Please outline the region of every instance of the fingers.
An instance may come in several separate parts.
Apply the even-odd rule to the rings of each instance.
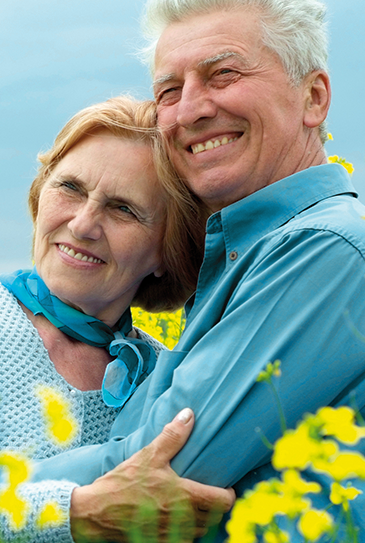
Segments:
[[[152,453],[153,461],[153,466],[157,468],[161,468],[168,464],[171,460],[180,450],[185,444],[189,437],[194,425],[194,416],[193,411],[189,408],[184,408],[173,420],[173,421],[166,425],[163,430],[146,448]]]
[[[196,511],[205,512],[215,511],[223,513],[227,512],[232,508],[236,498],[235,492],[232,488],[226,489],[202,484],[188,479],[183,479],[184,488],[188,491],[192,505]]]

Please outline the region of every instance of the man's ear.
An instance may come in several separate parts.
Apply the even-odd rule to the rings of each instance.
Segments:
[[[309,128],[313,128],[317,127],[326,119],[331,99],[331,88],[328,74],[322,70],[317,70],[310,73],[306,78],[304,85],[305,98],[304,125]]]

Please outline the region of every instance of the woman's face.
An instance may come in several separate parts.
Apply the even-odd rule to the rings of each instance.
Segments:
[[[149,274],[162,275],[162,244],[166,210],[165,195],[158,181],[153,164],[151,147],[145,143],[116,137],[105,129],[84,138],[70,150],[54,169],[41,190],[35,235],[34,256],[37,271],[51,291],[68,304],[111,325],[115,324],[122,313],[130,304],[142,280]]]

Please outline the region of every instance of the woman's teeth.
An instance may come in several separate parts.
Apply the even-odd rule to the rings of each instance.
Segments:
[[[196,154],[204,151],[213,149],[225,144],[231,143],[237,140],[239,136],[232,138],[223,137],[221,140],[217,139],[213,141],[214,140],[209,140],[204,143],[199,143],[195,145],[192,145],[191,147],[193,154]]]
[[[87,262],[98,263],[102,263],[103,261],[99,259],[91,257],[88,257],[88,256],[81,253],[76,253],[73,249],[66,246],[62,244],[59,244],[58,246],[60,250],[75,259]]]

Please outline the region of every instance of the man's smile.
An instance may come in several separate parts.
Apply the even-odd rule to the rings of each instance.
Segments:
[[[197,154],[205,151],[214,149],[220,146],[226,145],[235,141],[242,136],[238,136],[230,137],[224,136],[220,138],[209,139],[203,142],[198,143],[190,146],[190,149],[193,154]]]

